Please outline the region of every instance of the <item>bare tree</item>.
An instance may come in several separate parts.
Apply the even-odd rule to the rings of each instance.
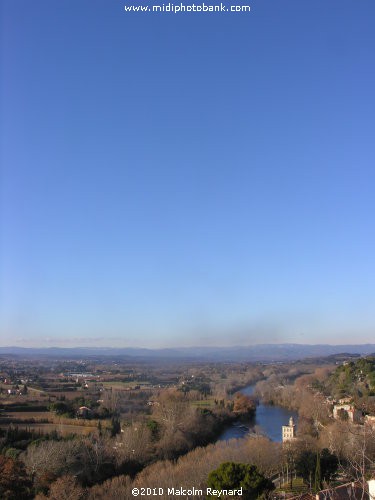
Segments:
[[[115,454],[116,461],[119,466],[127,461],[136,461],[140,463],[146,463],[147,461],[152,455],[153,448],[151,430],[145,425],[140,423],[136,423],[124,428],[120,434],[115,438],[113,446]]]
[[[84,500],[86,497],[86,492],[78,483],[74,476],[66,475],[61,477],[56,481],[52,484],[47,498],[50,500]]]

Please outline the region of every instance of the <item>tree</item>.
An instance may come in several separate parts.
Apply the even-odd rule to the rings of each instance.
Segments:
[[[52,500],[82,500],[85,496],[85,490],[79,485],[77,481],[74,477],[69,475],[65,475],[60,478],[52,484],[50,490],[48,498]]]
[[[348,412],[341,408],[339,410],[338,408],[337,414],[340,420],[345,422],[349,420],[349,417]]]
[[[59,476],[68,473],[77,474],[82,468],[82,440],[75,439],[66,441],[53,441],[55,440],[42,441],[29,445],[27,449],[21,456],[28,472],[33,479],[35,488],[45,491],[49,484]]]
[[[111,423],[110,432],[112,438],[121,432],[121,426],[119,418],[117,416],[113,416],[111,420]]]
[[[121,433],[116,437],[114,446],[115,450],[116,463],[119,467],[127,469],[133,464],[136,468],[140,468],[140,465],[145,464],[153,456],[151,444],[152,441],[151,432],[147,425],[139,423],[131,426],[126,426]]]
[[[263,492],[273,490],[274,486],[272,482],[259,472],[256,466],[247,464],[232,462],[226,462],[221,464],[218,468],[209,474],[207,483],[208,487],[218,490],[228,489],[231,490],[243,488],[243,499],[252,500],[258,498]]]
[[[314,489],[316,493],[320,491],[321,489],[321,468],[320,455],[318,451],[317,450],[316,459],[315,473],[314,482]]]
[[[108,480],[100,484],[95,485],[89,490],[89,494],[88,498],[91,500],[107,500],[112,499],[135,498],[131,493],[131,480],[129,476],[121,475]]]
[[[303,478],[306,483],[307,483],[316,490],[321,489],[321,481],[328,483],[331,481],[337,471],[339,462],[337,457],[326,448],[324,448],[321,453],[308,450],[303,451],[299,456],[296,462],[296,473]],[[311,483],[314,478],[313,484]]]
[[[152,419],[149,419],[146,424],[150,431],[153,439],[157,439],[159,432],[159,423]]]
[[[255,412],[256,406],[254,400],[250,397],[241,393],[237,393],[235,397],[233,411],[237,413],[244,414],[252,414]]]
[[[49,410],[56,413],[56,415],[65,415],[69,417],[71,417],[75,414],[72,408],[71,403],[61,402],[54,402],[49,405]]]
[[[20,461],[10,457],[5,457],[4,455],[0,455],[0,498],[3,500],[26,500],[33,497],[30,493],[31,485],[32,484],[26,472],[24,465]]]
[[[328,448],[324,448],[321,453],[320,456],[321,475],[323,480],[328,483],[333,479],[337,471],[339,463],[338,457],[329,452]]]
[[[311,451],[306,450],[301,453],[296,462],[296,469],[297,475],[301,476],[304,480],[307,484],[308,483],[311,488],[313,475],[315,471],[316,465],[316,454]]]

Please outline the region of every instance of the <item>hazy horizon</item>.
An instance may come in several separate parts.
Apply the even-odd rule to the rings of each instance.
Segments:
[[[322,346],[333,347],[350,345],[354,347],[375,346],[375,342],[346,344],[316,343],[318,344],[298,343],[282,343],[278,344],[272,343],[240,344],[227,345],[223,344],[203,345],[188,345],[170,346],[166,345],[157,347],[150,347],[139,345],[111,345],[110,343],[101,345],[91,345],[79,344],[72,346],[68,345],[64,345],[57,341],[53,344],[50,339],[44,339],[47,341],[37,345],[17,345],[16,343],[12,344],[0,345],[0,348],[6,348],[10,347],[46,349],[51,348],[55,348],[88,349],[92,348],[105,349],[114,349],[118,348],[131,349],[145,349],[154,350],[177,349],[205,348],[210,349],[242,348],[244,347],[248,348],[264,346],[290,346],[313,347]],[[88,342],[98,341],[96,339],[84,339]],[[121,338],[115,341],[123,342]]]
[[[1,3],[1,82],[0,285],[0,345],[109,344],[129,346],[238,345],[266,343],[344,344],[372,342],[375,329],[375,236],[373,218],[375,211],[375,143],[373,135],[375,68],[373,63],[375,2],[364,0],[355,6],[351,0],[283,1],[251,0],[251,12],[216,14],[125,13],[124,6],[132,0],[61,2],[19,0]]]
[[[109,337],[77,338],[65,340],[49,337],[38,339],[15,339],[11,341],[0,343],[0,348],[14,347],[27,348],[67,348],[88,349],[93,348],[114,349],[118,348],[125,349],[146,349],[153,350],[176,349],[205,348],[209,349],[216,348],[224,349],[249,348],[253,348],[263,346],[295,346],[308,347],[325,346],[329,347],[344,346],[375,346],[375,341],[363,342],[338,342],[334,343],[330,342],[274,342],[266,340],[262,342],[244,343],[237,342],[232,343],[223,341],[217,342],[199,342],[195,343],[191,342],[178,342],[167,344],[146,344],[141,341],[137,343],[127,343],[122,337],[114,338]]]

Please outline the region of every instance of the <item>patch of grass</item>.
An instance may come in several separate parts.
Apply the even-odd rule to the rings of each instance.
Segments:
[[[198,407],[211,408],[215,406],[214,404],[214,400],[213,399],[209,399],[207,400],[199,400],[191,401],[191,404],[194,406]]]
[[[290,481],[287,482],[282,484],[276,491],[285,491],[283,492],[298,494],[307,491],[308,487],[304,482],[302,478],[300,477],[296,477],[298,478],[293,478],[292,485],[292,489],[290,486]]]
[[[112,388],[121,390],[128,389],[133,389],[137,386],[141,389],[145,388],[149,388],[150,384],[146,382],[140,382],[136,381],[126,382],[116,381],[110,382],[112,381],[107,381],[102,383],[103,387],[108,388],[112,387]]]
[[[20,423],[16,425],[20,429],[25,429],[35,431],[39,431],[43,433],[50,433],[55,431],[62,435],[68,435],[72,434],[81,435],[87,435],[93,433],[97,431],[97,427],[95,426],[68,425],[64,424],[46,423],[22,424]],[[2,426],[0,427],[6,429],[8,426]]]

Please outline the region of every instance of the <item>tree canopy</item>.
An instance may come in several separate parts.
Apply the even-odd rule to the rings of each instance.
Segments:
[[[242,498],[248,500],[253,500],[259,497],[263,492],[272,490],[274,487],[273,483],[262,474],[258,470],[256,466],[242,463],[230,462],[226,462],[221,464],[218,468],[209,474],[207,483],[208,487],[218,490],[222,490],[226,489],[230,490],[243,488],[243,494]]]

